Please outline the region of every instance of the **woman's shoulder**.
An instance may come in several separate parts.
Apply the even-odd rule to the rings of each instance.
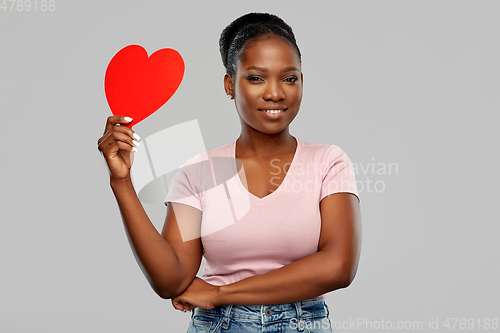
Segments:
[[[209,157],[230,157],[233,155],[235,142],[236,142],[236,139],[231,142],[227,144],[207,151],[206,155]]]
[[[346,156],[346,154],[343,149],[341,149],[338,145],[332,144],[318,143],[314,143],[301,140],[297,138],[298,141],[301,147],[301,152],[302,158],[312,160],[336,159],[341,157]]]
[[[185,166],[209,160],[215,157],[232,157],[232,151],[235,140],[234,141],[225,145],[205,151],[199,153],[195,155],[186,161],[182,166]]]

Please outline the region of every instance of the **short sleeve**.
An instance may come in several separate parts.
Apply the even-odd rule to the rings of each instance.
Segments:
[[[200,170],[203,163],[201,160],[201,154],[198,154],[180,167],[173,178],[171,183],[168,189],[168,193],[164,201],[165,206],[170,202],[180,203],[188,205],[198,209],[198,210],[202,211],[201,198],[201,189],[198,183],[200,179]]]
[[[328,147],[323,160],[323,178],[320,195],[320,201],[325,197],[331,194],[343,192],[352,193],[360,200],[357,188],[354,169],[351,161],[345,152],[337,146],[332,145]]]

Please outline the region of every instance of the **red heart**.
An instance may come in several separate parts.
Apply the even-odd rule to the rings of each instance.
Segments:
[[[181,56],[177,51],[167,48],[156,51],[149,58],[146,50],[138,45],[129,45],[118,52],[111,60],[106,70],[105,79],[105,92],[107,100],[113,114],[131,117],[134,121],[124,126],[131,127],[149,116],[166,103],[175,92],[181,83],[184,73],[184,62]]]

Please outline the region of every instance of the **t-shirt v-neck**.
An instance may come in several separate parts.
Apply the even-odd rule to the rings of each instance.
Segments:
[[[246,187],[243,183],[241,176],[238,176],[239,182],[238,182],[242,189],[242,190],[247,192],[251,200],[257,203],[261,203],[272,200],[277,196],[279,196],[279,192],[282,190],[282,186],[289,177],[290,172],[293,172],[294,165],[296,164],[296,161],[300,159],[301,147],[301,140],[295,137],[296,141],[296,147],[293,158],[287,171],[285,175],[282,180],[281,184],[272,192],[261,198],[260,198],[252,193],[247,189],[248,183]],[[237,139],[232,142],[231,146],[232,156],[230,156],[236,160],[236,143]],[[246,182],[246,178],[245,176],[245,184]]]

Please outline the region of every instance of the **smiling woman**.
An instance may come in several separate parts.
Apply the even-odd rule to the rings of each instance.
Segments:
[[[301,68],[301,55],[291,28],[277,16],[263,13],[250,13],[235,20],[221,33],[220,50],[226,72],[224,79],[225,92],[234,103],[240,119],[241,135],[231,143],[196,156],[177,172],[166,197],[167,215],[163,230],[160,235],[149,220],[137,198],[130,179],[130,152],[135,149],[134,132],[125,126],[115,126],[128,121],[122,116],[109,117],[104,136],[99,141],[99,148],[103,153],[110,169],[111,181],[136,258],[154,290],[163,298],[171,299],[175,309],[192,312],[189,332],[291,332],[307,330],[311,332],[332,332],[328,308],[323,297],[326,293],[349,286],[357,271],[361,242],[361,223],[358,194],[352,164],[345,152],[336,145],[305,142],[289,134],[289,126],[299,112],[304,83]],[[240,170],[217,186],[217,157],[232,160],[232,166],[241,166]],[[202,259],[204,263],[203,277],[196,277]]]
[[[290,45],[285,39],[272,34],[268,34],[254,39],[246,46],[244,56],[238,63],[236,73],[230,77],[228,73],[225,77],[225,86],[227,94],[234,96],[236,108],[240,117],[243,131],[247,132],[252,131],[268,134],[277,134],[287,130],[288,126],[298,113],[302,99],[303,77],[300,68],[300,60]]]
[[[324,300],[324,293],[349,285],[356,272],[360,246],[360,219],[358,197],[352,166],[346,154],[338,146],[307,143],[290,135],[289,126],[299,112],[303,89],[303,75],[301,69],[301,55],[291,28],[279,18],[270,14],[251,13],[237,19],[223,31],[220,40],[221,57],[226,68],[224,87],[227,95],[233,100],[241,122],[241,135],[229,145],[208,152],[208,159],[218,156],[233,157],[242,164],[244,172],[239,175],[247,184],[232,191],[228,183],[232,203],[250,201],[249,212],[233,224],[218,231],[201,237],[204,253],[205,268],[202,279],[197,279],[179,296],[172,299],[176,309],[194,309],[189,332],[196,332],[204,327],[223,327],[230,332],[255,331],[293,331],[308,319],[322,323],[314,332],[330,331],[327,306]],[[220,209],[207,203],[220,202],[188,181],[194,179],[185,174],[168,195],[166,201],[195,207],[203,212],[202,228],[220,221]],[[313,163],[316,167],[312,173],[293,172]],[[192,193],[187,199],[185,193]]]

